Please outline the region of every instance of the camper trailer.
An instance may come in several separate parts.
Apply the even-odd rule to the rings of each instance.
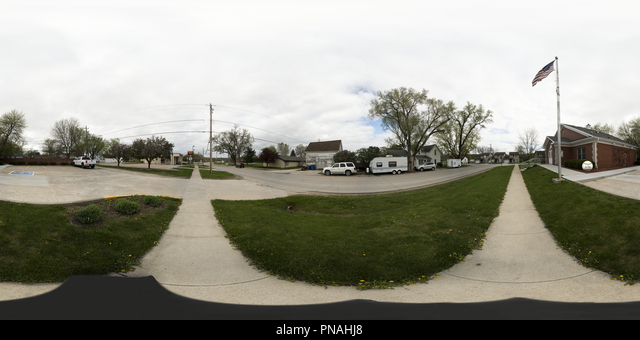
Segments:
[[[371,173],[375,174],[386,173],[399,174],[408,171],[408,164],[407,157],[396,157],[388,156],[386,157],[378,157],[373,159],[370,163],[370,169]]]
[[[461,167],[461,160],[459,159],[448,159],[447,162],[447,167],[450,168],[457,168]]]

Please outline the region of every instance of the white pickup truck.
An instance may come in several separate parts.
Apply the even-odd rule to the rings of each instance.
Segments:
[[[83,168],[85,168],[89,167],[93,169],[94,167],[95,169],[96,161],[87,156],[79,156],[74,159],[73,164],[75,166],[79,166]]]

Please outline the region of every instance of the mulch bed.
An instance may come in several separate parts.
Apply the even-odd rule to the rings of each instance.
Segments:
[[[143,200],[144,196],[131,196],[125,198],[131,201],[139,203],[140,210],[136,213],[132,215],[129,215],[116,211],[114,207],[115,203],[118,198],[93,202],[82,203],[69,205],[65,213],[69,218],[70,223],[75,226],[82,227],[92,226],[98,228],[102,227],[105,221],[119,219],[132,219],[142,215],[152,214],[159,210],[166,208],[166,202],[161,202],[161,204],[156,207],[152,207],[144,204]],[[94,223],[90,224],[84,224],[79,221],[76,216],[76,212],[94,203],[101,211],[100,219]]]

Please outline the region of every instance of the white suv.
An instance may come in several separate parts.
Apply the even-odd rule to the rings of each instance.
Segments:
[[[343,162],[339,163],[335,163],[332,167],[327,167],[323,168],[323,173],[328,176],[334,174],[346,174],[344,175],[349,176],[353,173],[357,172],[357,170],[354,163],[350,162]]]
[[[432,162],[426,162],[425,164],[419,165],[414,166],[414,169],[419,171],[430,170],[434,170],[436,169],[436,165]]]

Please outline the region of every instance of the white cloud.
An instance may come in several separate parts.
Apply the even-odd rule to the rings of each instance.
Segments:
[[[559,56],[562,122],[578,125],[606,123],[616,126],[637,114],[638,64],[640,49],[636,43],[640,34],[634,18],[638,6],[627,2],[562,1],[436,1],[356,2],[243,1],[55,2],[37,2],[7,4],[0,16],[0,45],[5,52],[0,55],[0,111],[21,110],[27,115],[29,147],[38,148],[56,120],[74,116],[93,133],[105,133],[147,124],[179,120],[204,119],[208,121],[155,124],[104,136],[120,137],[163,132],[209,130],[209,103],[215,104],[214,131],[226,131],[234,126],[224,121],[245,125],[257,139],[255,149],[280,141],[293,145],[319,140],[342,139],[345,149],[354,150],[372,145],[382,146],[389,132],[381,132],[378,124],[367,119],[368,107],[376,92],[403,86],[429,90],[429,95],[463,107],[467,101],[493,111],[494,122],[481,132],[481,144],[512,152],[519,132],[534,126],[542,137],[556,132],[555,72],[533,88],[530,84],[537,70]],[[176,144],[177,152],[206,147],[208,133],[173,133],[164,136]]]

